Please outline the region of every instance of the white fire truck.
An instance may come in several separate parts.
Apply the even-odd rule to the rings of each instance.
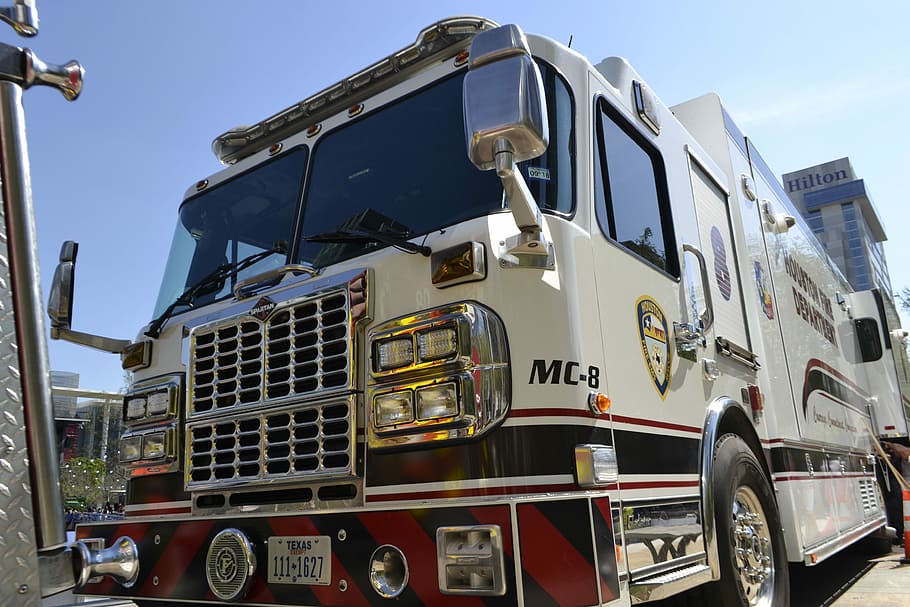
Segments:
[[[853,292],[799,217],[768,167],[713,94],[667,108],[622,58],[593,64],[562,44],[478,17],[443,20],[421,31],[414,43],[253,126],[230,130],[213,141],[214,153],[226,167],[190,187],[182,204],[154,318],[133,342],[83,334],[70,328],[75,245],[64,245],[49,304],[53,336],[120,353],[134,380],[124,400],[120,462],[131,469],[126,520],[78,527],[78,583],[85,594],[129,598],[142,605],[512,605],[578,607],[649,602],[691,590],[711,604],[787,605],[789,561],[813,565],[886,525],[874,440],[908,435],[890,350],[902,336],[887,327],[879,292]]]

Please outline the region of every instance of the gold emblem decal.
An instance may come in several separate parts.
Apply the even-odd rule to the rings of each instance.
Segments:
[[[636,303],[636,312],[641,348],[645,362],[653,383],[661,398],[665,399],[669,388],[672,364],[672,351],[669,346],[668,324],[664,313],[660,305],[654,300],[646,295],[638,299]]]

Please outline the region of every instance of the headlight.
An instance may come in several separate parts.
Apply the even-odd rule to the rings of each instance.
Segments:
[[[505,332],[502,321],[490,310],[478,304],[464,302],[406,316],[375,327],[369,336],[372,359],[368,396],[372,404],[368,435],[371,448],[398,447],[412,444],[478,437],[499,423],[507,414],[511,396],[510,373]]]
[[[120,444],[120,462],[130,462],[138,460],[141,455],[142,435],[134,435],[122,438]]]
[[[146,413],[146,400],[142,395],[130,398],[128,397],[125,402],[125,414],[126,420],[135,420],[144,417]]]
[[[142,460],[150,460],[163,458],[166,454],[166,436],[164,432],[159,432],[144,435],[142,449]]]
[[[160,431],[128,434],[121,439],[120,446],[120,463],[129,464],[144,466],[151,462],[162,464],[176,461],[175,441],[176,431],[174,427],[169,427]]]
[[[181,380],[177,375],[136,385],[124,398],[123,420],[130,426],[138,426],[176,419],[179,409],[179,402],[181,391]]]
[[[379,370],[389,370],[398,368],[412,364],[414,359],[413,354],[413,343],[409,335],[406,339],[393,339],[377,343],[375,348],[377,365]]]
[[[395,392],[378,395],[374,398],[374,419],[377,426],[385,427],[414,421],[414,413],[411,390],[406,390],[402,392]]]
[[[446,327],[439,329],[435,329],[417,334],[418,346],[418,353],[420,361],[428,361],[446,358],[455,354],[457,350],[457,338],[455,329],[451,327]]]
[[[417,411],[417,419],[422,420],[431,420],[457,416],[459,408],[456,386],[453,382],[444,384],[434,385],[421,388],[416,391]]]
[[[160,391],[149,395],[147,399],[147,412],[149,416],[161,415],[167,413],[170,402],[170,396],[169,391]]]

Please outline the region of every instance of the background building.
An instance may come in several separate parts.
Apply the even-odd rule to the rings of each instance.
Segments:
[[[52,401],[55,415],[62,417],[76,417],[77,407],[77,397],[68,395],[52,394]],[[50,374],[52,386],[68,388],[79,388],[79,374],[73,372],[52,370]]]
[[[96,458],[107,461],[112,453],[116,455],[122,426],[121,413],[122,395],[79,388],[79,373],[51,370],[52,399],[61,463],[76,457]]]
[[[83,434],[84,416],[79,415],[77,405],[79,400],[75,396],[52,393],[52,400],[60,461],[66,461],[80,455],[81,440]],[[76,389],[79,387],[79,373],[51,370],[51,386]]]
[[[887,239],[882,223],[863,179],[858,179],[848,157],[782,175],[783,186],[792,200],[830,256],[856,291],[879,288],[891,298],[893,293],[882,243]]]

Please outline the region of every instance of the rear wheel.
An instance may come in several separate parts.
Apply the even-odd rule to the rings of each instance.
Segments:
[[[721,437],[716,443],[713,472],[713,500],[721,579],[710,587],[705,594],[709,604],[727,606],[784,607],[789,605],[789,577],[779,513],[768,481],[755,455],[738,435],[729,434]]]

